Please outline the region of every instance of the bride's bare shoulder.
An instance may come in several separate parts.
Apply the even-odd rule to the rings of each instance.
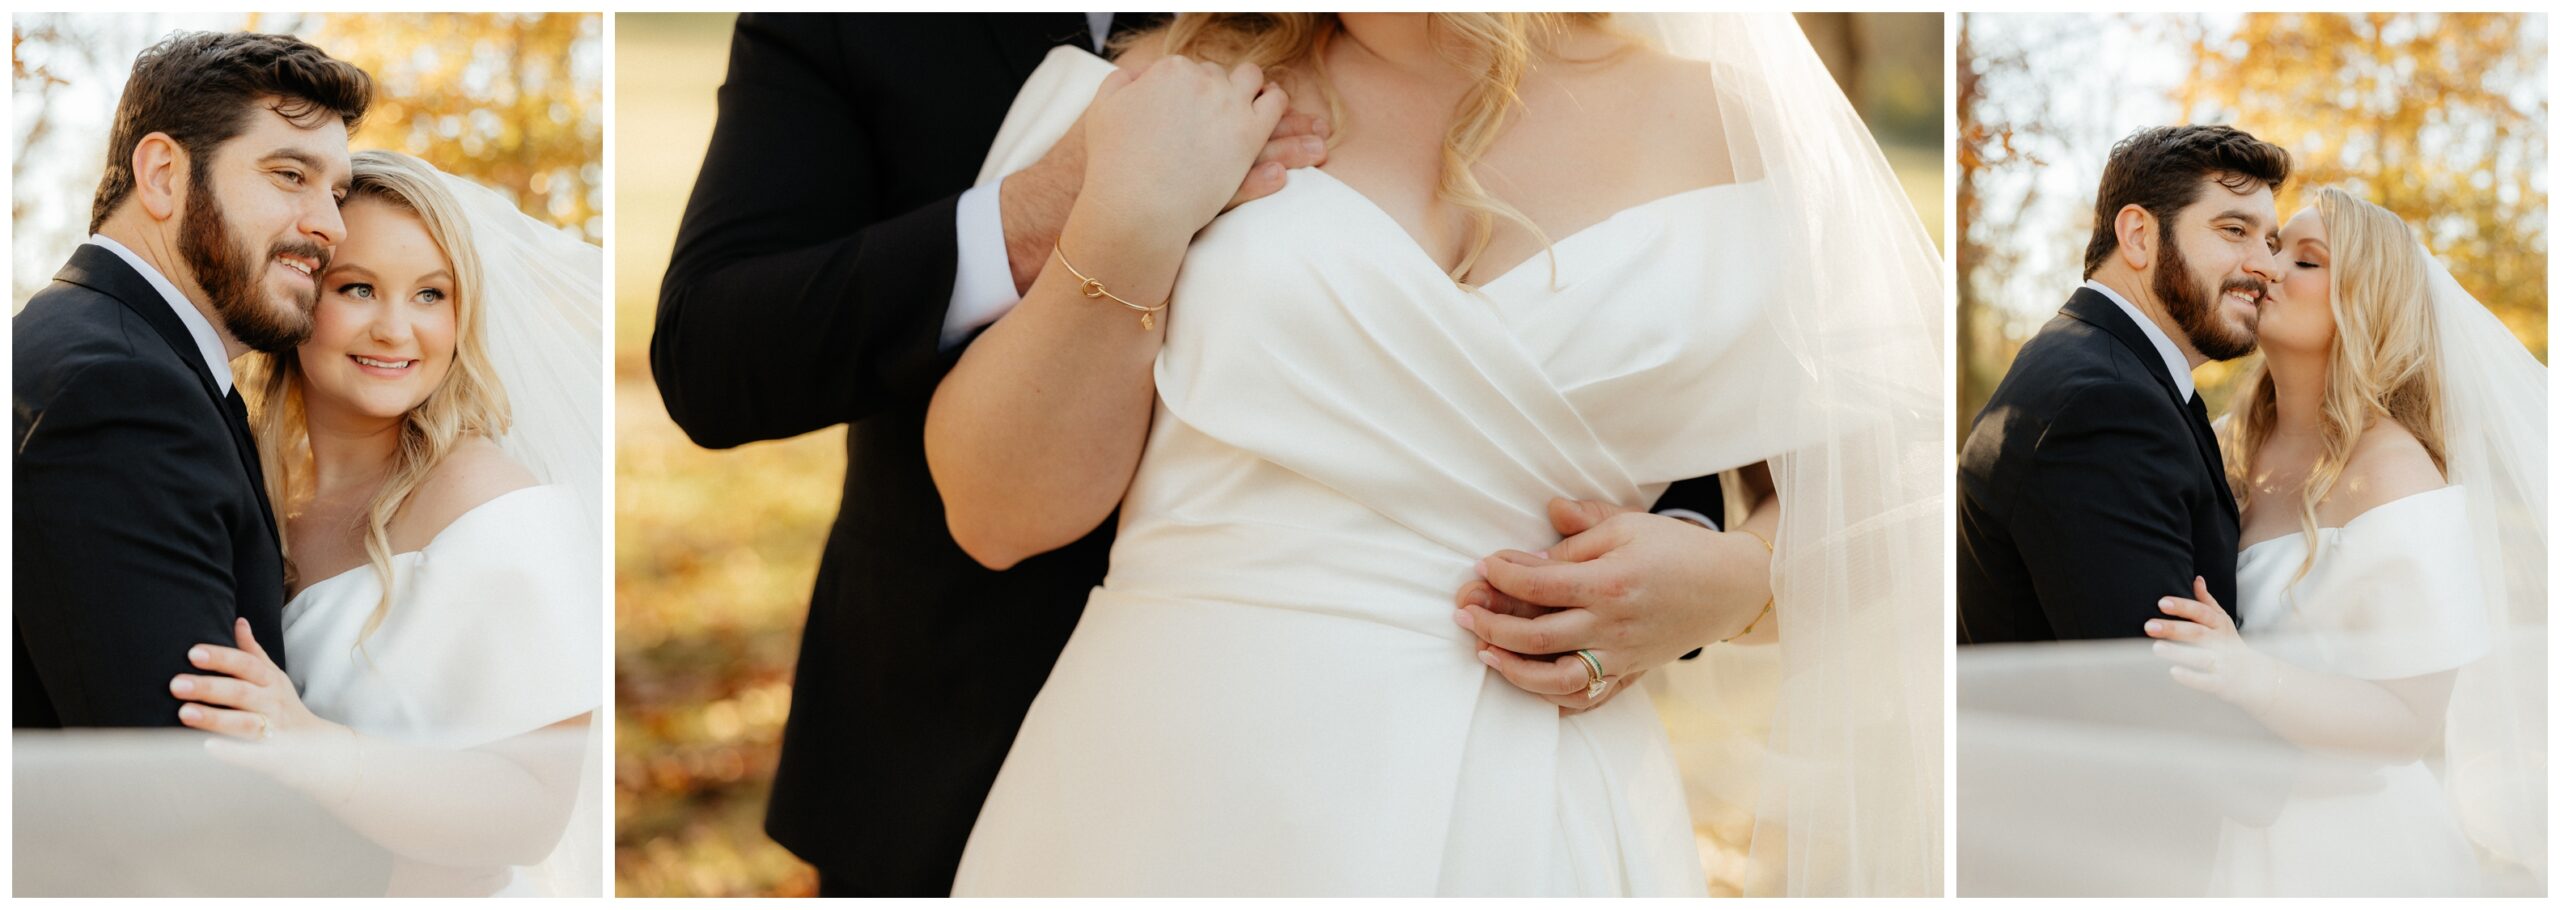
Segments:
[[[461,440],[429,472],[412,493],[389,529],[395,551],[418,550],[463,514],[502,495],[537,485],[537,478],[493,440],[475,434]]]
[[[2447,486],[2447,479],[2420,438],[2399,422],[2384,418],[2373,422],[2358,439],[2331,494],[2344,521],[2383,504]]]
[[[1710,62],[1675,56],[1639,40],[1621,52],[1621,60],[1601,74],[1608,91],[1633,103],[1626,106],[1624,129],[1611,131],[1635,140],[1638,147],[1668,157],[1666,162],[1680,173],[1675,182],[1683,186],[1713,185],[1737,180],[1729,146],[1728,121],[1720,99],[1725,87],[1718,81],[1733,77]]]

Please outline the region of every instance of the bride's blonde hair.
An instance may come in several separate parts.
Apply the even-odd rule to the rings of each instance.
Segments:
[[[390,608],[393,576],[387,524],[439,462],[462,441],[473,435],[501,439],[509,427],[509,405],[482,341],[480,262],[464,213],[433,167],[409,155],[379,150],[353,154],[351,184],[343,206],[365,198],[387,203],[417,217],[450,265],[454,280],[455,344],[452,367],[423,402],[403,415],[391,468],[365,510],[364,549],[384,592],[356,639],[359,645],[381,626]],[[305,417],[305,376],[296,350],[253,355],[242,377],[242,389],[251,391],[252,423],[272,504],[280,521],[289,517],[287,502],[307,501],[313,483]],[[296,575],[288,542],[284,548],[289,585]]]
[[[2401,425],[2420,442],[2440,472],[2445,466],[2441,409],[2442,383],[2436,329],[2427,294],[2426,254],[2415,232],[2396,214],[2335,187],[2314,189],[2312,202],[2325,228],[2331,263],[2330,309],[2335,327],[2320,403],[2320,454],[2303,482],[2298,506],[2305,531],[2317,529],[2316,506],[2332,492],[2360,438],[2377,420],[2387,418]],[[2252,460],[2278,422],[2274,384],[2262,358],[2241,383],[2228,429],[2224,461],[2240,506],[2248,506]],[[2307,575],[2318,552],[2319,534],[2305,533],[2307,554],[2295,580]]]
[[[1452,51],[1452,62],[1477,74],[1476,80],[1457,105],[1442,146],[1440,182],[1435,196],[1467,213],[1468,241],[1451,277],[1462,281],[1491,243],[1496,217],[1517,224],[1549,249],[1550,270],[1554,265],[1550,238],[1516,208],[1490,195],[1471,172],[1519,103],[1517,89],[1523,76],[1558,36],[1576,23],[1603,24],[1607,13],[1429,13],[1428,22],[1432,33],[1449,37],[1441,46]],[[1193,56],[1229,65],[1251,61],[1276,78],[1302,68],[1321,93],[1337,142],[1348,125],[1324,71],[1324,50],[1342,31],[1340,17],[1331,13],[1187,13],[1178,15],[1164,31],[1167,53]]]

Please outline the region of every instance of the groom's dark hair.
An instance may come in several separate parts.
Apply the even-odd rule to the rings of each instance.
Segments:
[[[167,134],[190,155],[190,185],[201,188],[214,148],[246,131],[254,110],[269,109],[301,128],[315,128],[335,116],[353,133],[373,98],[373,81],[360,67],[329,57],[318,48],[290,36],[232,32],[180,32],[140,53],[116,110],[104,172],[94,200],[90,233],[94,233],[135,187],[132,157],[141,139],[155,132]]]
[[[2084,259],[2084,279],[2092,276],[2119,244],[2115,231],[2115,217],[2126,205],[2140,205],[2158,219],[2165,234],[2180,212],[2200,195],[2202,182],[2209,178],[2238,193],[2250,193],[2260,186],[2278,190],[2289,174],[2289,155],[2284,149],[2224,124],[2147,128],[2121,140],[2112,148],[2099,187],[2094,228]]]

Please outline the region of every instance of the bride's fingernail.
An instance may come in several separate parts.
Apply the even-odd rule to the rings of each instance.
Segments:
[[[182,720],[193,721],[200,719],[202,711],[197,706],[190,704],[181,707],[179,714]]]
[[[2146,632],[2151,633],[2159,632],[2162,628],[2162,624],[2159,621],[2154,620],[2145,622],[2144,628]]]
[[[191,648],[188,654],[191,661],[196,662],[203,662],[209,658],[209,652],[204,648],[200,646]]]
[[[1482,578],[1487,578],[1487,559],[1480,559],[1472,566],[1477,577]]]
[[[1482,662],[1489,667],[1496,666],[1496,659],[1490,651],[1479,650],[1476,654]]]
[[[194,683],[190,680],[182,677],[173,679],[171,686],[172,693],[183,696],[191,694],[194,689]]]
[[[1453,621],[1462,628],[1472,632],[1474,628],[1473,619],[1467,611],[1462,609],[1454,612]]]

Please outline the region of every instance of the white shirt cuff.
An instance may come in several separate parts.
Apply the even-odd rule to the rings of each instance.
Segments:
[[[960,345],[975,331],[995,321],[1018,303],[1001,220],[999,180],[968,189],[958,198],[956,211],[957,259],[952,294],[940,335],[940,348],[946,352]]]
[[[1693,521],[1711,530],[1722,531],[1717,523],[1704,514],[1693,510],[1678,508],[1667,508],[1659,510],[1656,514],[1679,519]]]

